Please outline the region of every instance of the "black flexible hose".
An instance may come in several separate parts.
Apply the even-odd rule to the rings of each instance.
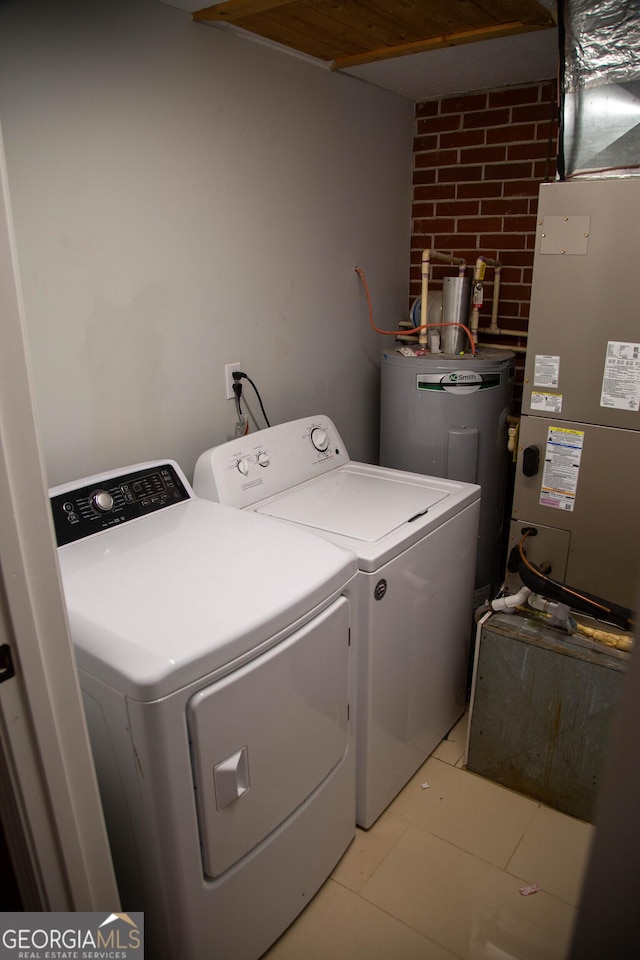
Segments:
[[[626,631],[634,630],[634,614],[630,609],[614,604],[609,601],[584,591],[578,591],[541,574],[535,572],[530,564],[520,563],[518,573],[524,585],[539,595],[556,602],[564,603],[572,609],[589,615],[596,619],[610,623],[617,626]]]

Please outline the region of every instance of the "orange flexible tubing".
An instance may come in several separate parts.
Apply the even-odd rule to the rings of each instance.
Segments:
[[[476,355],[476,348],[471,331],[466,325],[459,323],[445,323],[423,324],[413,328],[409,331],[406,329],[393,330],[391,331],[382,329],[376,326],[373,319],[373,312],[372,303],[366,278],[364,273],[357,265],[354,270],[359,276],[362,282],[366,295],[369,313],[369,319],[370,325],[374,331],[380,334],[392,336],[408,336],[418,332],[423,329],[434,327],[456,326],[462,328],[467,335],[471,346],[471,351],[472,355]]]

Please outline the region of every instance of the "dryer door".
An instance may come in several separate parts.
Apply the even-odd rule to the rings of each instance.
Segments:
[[[342,596],[309,623],[253,661],[190,698],[187,710],[204,871],[210,877],[219,876],[268,836],[314,792],[347,753],[349,745],[349,602]]]

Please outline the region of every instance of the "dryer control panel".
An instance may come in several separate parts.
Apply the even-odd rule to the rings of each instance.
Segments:
[[[349,462],[349,455],[337,429],[327,416],[315,416],[284,423],[228,442],[204,452],[196,463],[193,486],[198,496],[240,508],[245,508],[267,497],[279,494],[299,484],[315,478]]]
[[[143,464],[129,468],[126,472],[108,473],[91,477],[53,488],[49,492],[57,543],[59,547],[148,514],[185,500],[192,499],[194,495],[177,464],[170,461],[150,464]]]

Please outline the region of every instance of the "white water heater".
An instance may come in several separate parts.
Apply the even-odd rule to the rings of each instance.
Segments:
[[[482,348],[474,355],[426,354],[422,356],[406,356],[398,349],[384,350],[381,361],[381,404],[380,461],[382,465],[428,475],[475,483],[481,485],[481,505],[474,602],[477,606],[490,596],[501,580],[500,562],[507,465],[507,417],[509,413],[514,379],[514,353],[493,348]]]

